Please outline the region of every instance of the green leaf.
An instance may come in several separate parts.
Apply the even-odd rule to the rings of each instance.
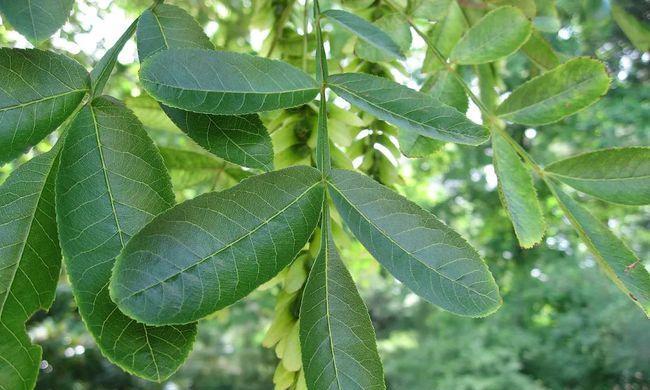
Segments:
[[[527,18],[534,18],[538,9],[534,0],[488,0],[489,3],[499,7],[502,6],[513,6],[518,8],[524,13]]]
[[[400,150],[405,157],[412,158],[421,158],[426,157],[438,151],[444,147],[445,143],[431,138],[425,137],[413,132],[401,130],[398,135],[398,139]]]
[[[550,175],[580,191],[610,202],[629,205],[641,205],[650,204],[650,147],[628,147],[595,151],[575,156],[551,164],[544,169]]]
[[[185,326],[151,327],[143,325],[124,315],[110,299],[108,288],[112,268],[116,258],[130,238],[157,215],[173,205],[174,197],[162,159],[135,116],[119,102],[101,96],[82,109],[71,125],[65,140],[57,183],[56,205],[61,244],[65,257],[65,264],[80,314],[103,354],[112,362],[129,372],[147,379],[160,381],[170,376],[183,362],[191,349],[196,331],[195,323]]]
[[[190,322],[204,317],[237,301],[274,276],[292,261],[308,240],[318,221],[323,200],[322,174],[313,168],[303,166],[289,168],[252,177],[223,192],[206,194],[180,204],[161,215],[131,239],[116,264],[111,283],[111,296],[122,310],[141,322],[153,324],[173,324]]]
[[[554,68],[560,64],[560,60],[548,41],[544,38],[540,32],[535,29],[534,28],[531,36],[521,49],[528,57],[531,61],[544,70],[549,70]]]
[[[358,239],[379,262],[392,274],[414,292],[426,300],[454,313],[467,316],[485,316],[497,310],[501,303],[498,288],[489,270],[477,252],[457,233],[422,208],[364,175],[350,171],[334,170],[328,180],[331,197],[342,218]]]
[[[497,114],[502,118],[513,122],[531,126],[552,123],[577,112],[589,106],[599,100],[608,91],[610,80],[604,65],[600,62],[589,58],[575,58],[543,74],[528,81],[514,90],[510,96],[497,108]]]
[[[436,24],[431,29],[428,35],[431,41],[443,56],[448,57],[468,26],[463,11],[456,0],[433,0],[430,7],[426,1],[422,4],[426,6],[421,9],[436,11],[429,16],[430,20],[435,20]],[[443,68],[443,67],[430,49],[427,51],[423,66],[423,72],[429,72]]]
[[[286,108],[297,106],[311,101],[319,91],[319,87],[313,79],[300,70],[284,62],[237,53],[196,49],[171,49],[156,53],[143,63],[140,73],[140,79],[146,91],[156,99],[168,106],[201,113],[223,115],[242,114]]]
[[[537,197],[530,172],[512,147],[504,137],[497,131],[492,132],[493,160],[499,183],[499,191],[502,202],[513,224],[515,232],[521,246],[525,248],[530,248],[542,240],[545,229],[545,224],[542,212]]]
[[[535,27],[540,31],[548,33],[557,33],[561,26],[561,23],[558,14],[556,4],[556,0],[535,0],[537,11],[536,16],[533,21]]]
[[[561,190],[558,185],[549,180],[548,184],[571,223],[577,231],[579,235],[594,255],[599,265],[608,277],[650,317],[650,276],[641,261],[629,248],[586,209]]]
[[[378,118],[405,130],[414,132],[424,136],[444,141],[454,142],[471,145],[478,145],[486,141],[488,137],[487,131],[484,127],[474,124],[466,116],[455,109],[424,93],[412,90],[385,78],[359,73],[346,73],[329,76],[328,86],[338,95],[352,104],[374,115]]]
[[[468,98],[462,85],[453,75],[450,70],[440,70],[431,76],[425,83],[421,90],[422,92],[426,93],[442,102],[443,103],[455,108],[462,113],[466,112],[468,108]]]
[[[409,50],[412,40],[409,24],[402,16],[396,13],[387,14],[376,20],[373,24],[383,31],[387,33],[399,48],[400,52],[404,52]],[[392,61],[395,57],[377,48],[373,45],[363,40],[358,40],[355,46],[355,54],[366,61],[375,62],[387,62]]]
[[[48,38],[63,26],[68,18],[72,9],[74,4],[74,0],[0,0],[0,9],[9,23],[21,34],[29,39],[32,43],[37,43]]]
[[[32,344],[25,328],[25,322],[39,309],[47,310],[53,302],[60,269],[61,255],[58,242],[54,203],[54,184],[58,163],[59,145],[49,152],[38,156],[18,167],[0,187],[0,341],[0,387],[4,389],[32,389],[35,384],[41,360],[41,347]]]
[[[479,64],[491,62],[507,56],[518,50],[528,39],[531,33],[531,23],[519,9],[509,6],[503,6],[488,13],[473,26],[469,29],[455,47],[449,59],[460,64]]]
[[[396,58],[403,59],[405,58],[401,51],[400,47],[393,40],[389,35],[374,25],[364,19],[345,11],[332,9],[322,12],[321,14],[337,24],[345,28],[370,45],[381,51],[392,59]]]
[[[126,43],[129,40],[136,30],[137,20],[134,20],[131,24],[117,41],[102,57],[95,66],[91,72],[92,97],[96,97],[101,95],[105,86],[109,79],[117,61],[118,56]]]
[[[321,234],[321,247],[320,252],[311,269],[302,297],[300,313],[300,339],[303,365],[308,388],[314,390],[325,389],[385,389],[383,370],[377,350],[375,335],[367,308],[358,293],[353,280],[340,258],[329,232],[329,216],[326,212],[323,218],[326,222]]]
[[[618,4],[614,3],[611,8],[612,15],[617,24],[632,43],[637,49],[643,52],[650,51],[650,29],[647,24],[647,19],[644,23],[625,11],[625,9]]]
[[[1,48],[0,53],[0,164],[18,156],[28,148],[36,144],[53,131],[71,115],[90,88],[89,76],[85,69],[77,62],[65,56],[34,49],[29,50]]]

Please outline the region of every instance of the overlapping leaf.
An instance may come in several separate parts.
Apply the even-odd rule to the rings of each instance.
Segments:
[[[514,90],[498,108],[496,113],[504,119],[517,123],[528,125],[539,125],[551,123],[573,114],[589,106],[599,100],[608,90],[610,81],[609,77],[603,64],[596,60],[585,58],[575,58],[541,75],[530,80]]]
[[[639,205],[650,204],[650,147],[629,147],[602,150],[586,153],[556,162],[546,167],[545,170],[555,178],[581,191],[607,201],[629,205]]]
[[[487,14],[466,32],[466,33],[454,48],[450,57],[452,61],[462,64],[479,64],[491,62],[510,55],[520,48],[528,39],[531,33],[531,23],[519,9],[509,6],[505,6],[495,9]]]
[[[131,239],[116,264],[111,283],[111,296],[123,311],[142,322],[154,324],[184,323],[199,319],[242,298],[261,284],[269,280],[292,261],[308,240],[318,221],[323,200],[323,187],[320,173],[314,168],[303,166],[289,168],[253,177],[226,191],[206,194],[178,205],[162,214]]]
[[[328,182],[332,199],[343,219],[358,239],[381,264],[399,280],[421,297],[453,313],[469,316],[483,316],[494,312],[501,304],[498,288],[489,270],[477,252],[458,234],[425,210],[366,176],[351,171],[333,170]]]
[[[0,0],[0,9],[13,28],[33,42],[38,42],[46,39],[62,27],[68,18],[74,4],[74,0]]]
[[[90,88],[89,76],[85,69],[77,62],[67,57],[49,52],[32,49],[27,50],[3,48],[0,51],[0,164],[16,157],[54,131],[76,108]]]
[[[550,187],[563,210],[582,239],[594,255],[599,265],[610,279],[650,317],[650,276],[641,260],[616,236],[587,210],[565,193],[551,181],[547,181]]]
[[[428,34],[431,42],[444,57],[448,57],[468,26],[463,11],[456,0],[434,0],[430,1],[424,1],[414,11],[415,16],[422,16],[432,21],[436,22]],[[426,72],[437,70],[444,67],[429,48],[427,52],[423,66],[423,71]]]
[[[0,389],[31,389],[35,384],[41,361],[41,347],[32,344],[25,330],[25,322],[39,309],[48,309],[54,299],[56,286],[59,276],[61,257],[58,240],[54,204],[54,185],[58,163],[59,145],[49,152],[38,156],[18,167],[0,188]]]
[[[359,73],[344,73],[330,76],[328,80],[328,86],[341,97],[357,107],[370,113],[383,120],[403,129],[415,132],[421,135],[439,140],[472,145],[477,145],[486,141],[488,137],[487,129],[473,123],[466,116],[455,109],[424,93],[412,90],[385,78]]]
[[[308,388],[313,390],[328,389],[346,390],[351,389],[367,390],[372,389],[385,389],[382,365],[377,351],[375,335],[366,306],[359,295],[350,274],[341,260],[329,232],[329,216],[325,215],[325,226],[322,231],[320,252],[311,269],[302,297],[300,313],[300,334],[302,358],[305,375]]]
[[[140,79],[146,91],[160,102],[173,107],[201,113],[222,115],[243,114],[294,107],[311,101],[319,91],[319,87],[313,79],[300,70],[284,62],[237,53],[196,49],[171,49],[155,53],[143,63],[140,73]]]
[[[100,97],[82,109],[71,125],[65,140],[57,183],[57,215],[66,267],[81,316],[102,352],[108,359],[127,371],[148,379],[160,381],[172,374],[187,357],[195,336],[195,324],[181,326],[147,327],[124,315],[110,299],[108,289],[111,271],[116,258],[130,238],[157,215],[174,204],[174,195],[162,160],[155,147],[134,115],[120,103],[108,98]]]
[[[409,24],[401,15],[395,13],[385,15],[373,22],[378,28],[387,33],[399,48],[400,52],[404,52],[408,50],[411,44],[412,39]],[[395,56],[378,49],[373,45],[363,40],[359,40],[355,46],[355,54],[359,57],[367,61],[376,62],[389,61],[393,60]]]
[[[539,31],[534,30],[527,42],[522,46],[522,50],[536,65],[545,70],[549,70],[559,65],[560,64],[560,60],[557,54],[553,49],[550,44],[542,35]]]

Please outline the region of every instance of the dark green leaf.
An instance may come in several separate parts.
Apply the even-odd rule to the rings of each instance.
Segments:
[[[513,224],[515,232],[521,246],[528,249],[542,240],[545,229],[545,223],[530,173],[508,141],[495,130],[492,135],[493,155],[494,166],[498,179],[501,199]]]
[[[519,9],[509,6],[504,6],[491,11],[470,28],[454,48],[450,57],[452,61],[462,64],[479,64],[491,62],[507,56],[518,50],[528,39],[531,33],[531,23]]]
[[[90,88],[90,80],[87,72],[79,63],[67,57],[49,52],[32,49],[27,50],[2,48],[0,52],[0,164],[16,157],[24,152],[26,148],[33,146],[58,127],[76,108]]]
[[[379,262],[400,281],[421,297],[453,313],[469,316],[485,316],[497,310],[501,303],[498,288],[489,270],[477,252],[457,233],[422,208],[364,175],[349,171],[333,170],[328,182],[332,199],[343,219],[358,239]]]
[[[377,351],[375,335],[367,309],[356,288],[353,280],[340,258],[329,232],[329,225],[327,221],[322,231],[320,252],[311,269],[302,297],[300,313],[300,338],[303,365],[308,388],[314,390],[385,389],[382,365]],[[329,221],[329,215],[324,215],[324,220]]]
[[[398,138],[400,149],[403,155],[409,158],[421,158],[426,157],[438,151],[444,147],[445,143],[431,138],[425,137],[410,131],[401,130],[398,135]]]
[[[599,100],[607,91],[609,87],[610,79],[602,62],[587,58],[576,58],[528,81],[513,91],[508,97],[498,108],[496,113],[502,118],[517,123],[528,125],[539,125],[552,123],[577,112],[589,106]]]
[[[137,20],[131,23],[131,24],[118,40],[102,57],[95,66],[91,72],[91,79],[93,98],[101,95],[105,86],[109,79],[117,61],[118,56],[126,43],[129,40],[136,30]]]
[[[58,163],[59,145],[49,152],[38,156],[18,167],[0,187],[0,341],[0,388],[28,390],[34,388],[41,360],[41,347],[32,344],[25,328],[25,322],[39,309],[47,310],[54,299],[56,286],[59,278],[61,255],[58,242],[54,203],[54,185]]]
[[[614,2],[611,9],[612,15],[617,24],[636,48],[642,52],[646,52],[650,50],[650,30],[647,19],[645,19],[645,23],[632,15],[626,12],[624,8]]]
[[[555,178],[581,191],[607,201],[629,205],[639,205],[650,204],[650,147],[629,147],[602,150],[586,153],[556,162],[546,167],[545,170]]]
[[[74,0],[0,0],[0,9],[9,23],[20,33],[31,41],[35,43],[42,41],[50,37],[54,33],[61,28],[68,18],[73,7]]]
[[[174,197],[162,159],[135,116],[119,102],[101,96],[82,109],[70,127],[65,141],[57,183],[57,210],[61,241],[66,266],[80,314],[104,355],[126,371],[151,380],[161,381],[171,375],[187,357],[195,336],[195,324],[175,327],[150,327],[140,324],[124,315],[110,299],[108,288],[112,268],[116,258],[130,238],[157,215],[173,205]]]
[[[297,106],[311,101],[319,91],[319,87],[313,79],[300,70],[284,62],[237,53],[196,49],[171,49],[156,53],[143,63],[140,73],[140,78],[145,89],[155,98],[166,105],[190,111],[220,115],[242,114],[286,108]]]
[[[318,221],[323,200],[322,174],[313,168],[303,166],[289,168],[249,178],[236,186],[223,192],[206,194],[178,205],[161,215],[131,239],[116,264],[111,285],[111,296],[123,311],[142,322],[154,324],[184,323],[196,320],[237,301],[274,276],[292,261],[308,240]]]
[[[561,190],[558,185],[548,180],[548,183],[563,210],[582,239],[594,255],[599,265],[608,277],[650,317],[650,276],[641,261],[629,248],[586,209]]]
[[[345,28],[370,45],[383,52],[392,59],[396,58],[405,59],[400,48],[389,35],[374,25],[368,22],[364,19],[345,11],[332,9],[322,12],[321,14],[337,24]]]
[[[439,140],[472,145],[477,145],[486,141],[488,137],[487,130],[483,127],[475,124],[455,109],[424,93],[412,90],[385,78],[359,73],[346,73],[329,76],[328,86],[336,93],[347,101],[385,121],[405,130],[414,132],[421,135]]]
[[[468,108],[468,98],[462,84],[453,75],[450,70],[440,70],[431,76],[425,83],[421,90],[422,92],[426,93],[439,100],[443,103],[455,108],[462,113],[466,112]]]

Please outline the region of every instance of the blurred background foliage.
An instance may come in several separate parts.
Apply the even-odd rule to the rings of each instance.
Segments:
[[[339,229],[337,243],[371,311],[390,389],[650,389],[650,327],[646,318],[602,273],[565,220],[545,187],[537,186],[549,227],[544,243],[530,250],[520,249],[498,197],[489,144],[476,148],[448,144],[426,158],[408,160],[400,154],[395,143],[395,129],[340,105],[332,106],[330,130],[335,145],[334,165],[358,168],[400,191],[461,232],[484,255],[501,288],[505,305],[495,314],[482,320],[456,317],[423,302],[385,273],[362,247]],[[103,359],[79,317],[67,282],[62,278],[54,306],[49,313],[40,313],[29,323],[30,335],[44,347],[38,389],[269,389],[277,361],[273,352],[260,346],[272,318],[278,286],[261,291],[202,322],[195,349],[186,364],[164,384],[152,384],[127,375]],[[508,128],[537,161],[546,163],[588,150],[619,146],[650,145],[650,53],[636,50],[610,16],[611,0],[556,0],[538,0],[538,10],[548,9],[544,35],[562,56],[593,55],[606,63],[613,78],[612,89],[597,105],[555,124],[533,128],[514,126]],[[313,69],[313,58],[302,61],[304,0],[169,0],[194,15],[219,49],[267,55]],[[131,41],[120,56],[117,71],[110,83],[108,93],[125,100],[144,123],[161,150],[172,176],[179,200],[231,186],[252,173],[205,154],[166,119],[154,102],[142,95],[137,83],[138,66],[135,44]],[[77,0],[70,22],[42,47],[72,55],[89,68],[150,2],[143,0]],[[376,0],[343,0],[341,5],[372,21],[385,17],[383,24],[410,52],[404,63],[368,62],[353,54],[372,60],[377,53],[355,44],[347,33],[327,28],[331,72],[354,69],[389,77],[418,88],[428,77],[421,70],[425,55],[422,42],[409,35]],[[315,106],[310,105],[267,115],[263,119],[273,138],[277,167],[313,162]],[[647,266],[650,255],[650,207],[622,207],[581,196],[583,203],[631,246]],[[494,66],[505,91],[538,72],[526,57],[518,53]],[[632,0],[616,2],[647,26],[650,19],[650,0]],[[27,48],[28,42],[6,25],[0,25],[0,45]],[[486,5],[480,0],[459,1],[468,15]],[[51,147],[55,134],[25,156],[24,160]],[[0,167],[0,183],[11,171],[19,161]],[[313,52],[313,38],[309,38],[308,51]],[[330,8],[330,1],[322,1],[322,9]]]

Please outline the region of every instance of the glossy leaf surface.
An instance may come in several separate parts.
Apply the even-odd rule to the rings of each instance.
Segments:
[[[74,0],[0,0],[0,9],[7,21],[11,24],[13,28],[33,42],[39,42],[48,38],[63,26],[69,16],[74,4]]]

